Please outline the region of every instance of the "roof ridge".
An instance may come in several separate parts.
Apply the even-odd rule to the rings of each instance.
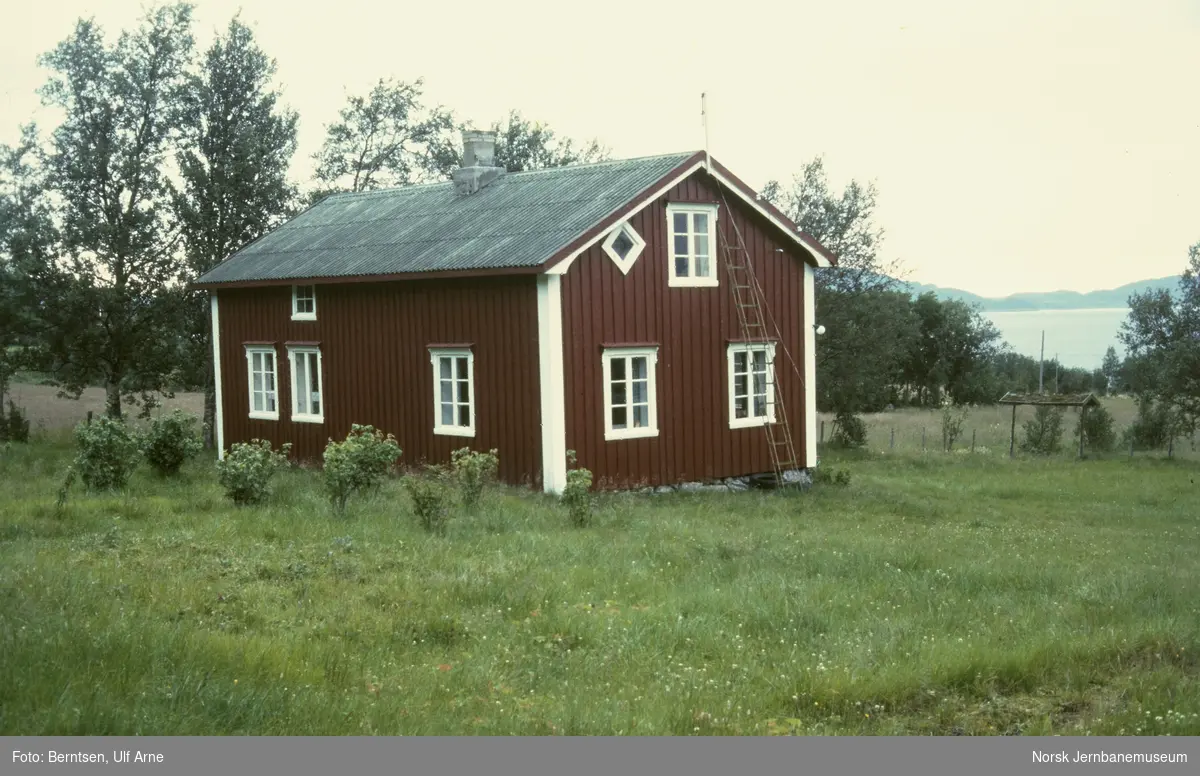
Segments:
[[[526,177],[597,168],[619,164],[647,161],[677,157],[684,159],[693,155],[695,151],[677,152],[598,161],[581,164],[573,164],[507,173],[496,181],[520,177]],[[453,180],[394,186],[355,192],[338,192],[329,195],[322,200],[360,198],[445,186],[453,186]]]

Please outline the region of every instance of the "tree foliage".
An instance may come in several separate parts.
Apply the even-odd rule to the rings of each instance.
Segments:
[[[47,284],[38,290],[44,327],[53,336],[44,343],[50,366],[68,392],[78,395],[93,375],[99,375],[107,387],[109,416],[120,418],[122,392],[163,390],[174,359],[173,340],[161,334],[178,328],[180,265],[175,255],[176,240],[169,203],[166,164],[180,124],[179,106],[187,86],[186,71],[192,47],[192,7],[182,3],[153,8],[133,32],[123,32],[111,46],[93,20],[79,20],[73,33],[40,60],[54,74],[41,90],[44,103],[62,110],[66,119],[53,131],[47,164],[49,180],[58,199],[64,260],[41,269]]]
[[[1180,431],[1194,431],[1200,418],[1200,242],[1188,248],[1188,265],[1181,278],[1176,295],[1162,289],[1136,293],[1129,300],[1130,311],[1119,336],[1128,353],[1126,364],[1131,386],[1141,398],[1165,407],[1174,415]]]
[[[246,244],[258,238],[282,221],[297,193],[288,176],[290,161],[296,149],[297,113],[281,105],[279,92],[272,87],[277,65],[259,47],[250,28],[235,16],[204,54],[198,71],[188,75],[188,88],[181,94],[181,141],[176,154],[181,182],[173,191],[172,201],[179,224],[189,277],[196,278]],[[205,294],[191,292],[184,311],[180,364],[191,369],[182,377],[187,384],[202,385],[205,393],[205,443],[211,447],[215,418],[215,387],[212,368],[210,318]]]
[[[317,164],[315,178],[321,189],[313,195],[314,200],[334,191],[364,191],[382,187],[399,186],[445,179],[458,166],[460,155],[455,134],[457,127],[452,112],[440,106],[429,107],[425,104],[423,79],[407,82],[381,78],[366,95],[350,95],[337,120],[326,127],[326,138],[321,148],[313,157]]]
[[[52,260],[58,238],[48,199],[36,127],[28,125],[22,128],[19,142],[13,147],[0,145],[0,403],[16,370],[25,362],[24,352],[38,334],[35,313],[39,305],[32,282],[39,279]]]
[[[545,123],[527,119],[517,110],[511,110],[504,120],[495,122],[491,128],[497,135],[495,162],[510,172],[516,172],[603,161],[609,158],[609,151],[595,139],[581,143],[560,136]]]

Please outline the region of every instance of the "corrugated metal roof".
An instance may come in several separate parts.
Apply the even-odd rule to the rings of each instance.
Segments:
[[[331,196],[242,249],[197,280],[198,284],[398,274],[416,272],[506,269],[537,266],[679,166],[692,155],[684,153],[506,174],[472,195],[458,195],[451,182]]]

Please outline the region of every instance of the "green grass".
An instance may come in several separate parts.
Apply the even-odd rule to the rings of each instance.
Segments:
[[[1200,469],[1194,462],[1151,459],[1047,462],[991,456],[877,456],[826,461],[853,474],[849,487],[824,486],[800,495],[761,493],[603,497],[593,527],[574,529],[559,504],[529,492],[496,488],[472,514],[457,514],[442,538],[422,533],[397,482],[334,519],[312,472],[286,472],[267,507],[237,510],[225,501],[207,461],[191,464],[177,483],[140,473],[125,494],[73,495],[63,515],[55,514],[55,493],[70,451],[62,442],[44,441],[0,454],[0,727],[3,734],[522,734],[1200,734]]]

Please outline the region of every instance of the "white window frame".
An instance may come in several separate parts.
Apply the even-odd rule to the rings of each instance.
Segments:
[[[645,241],[628,221],[623,221],[614,228],[602,244],[603,249],[613,261],[623,274],[627,274],[641,254],[646,245]],[[623,259],[615,250],[613,246],[618,237],[624,233],[634,245]]]
[[[274,345],[245,345],[247,364],[247,377],[249,418],[264,420],[279,420],[279,414],[280,396],[278,374],[278,354]],[[270,374],[274,391],[267,391],[265,384],[259,393],[263,394],[265,403],[266,396],[273,393],[275,407],[274,411],[264,410],[255,410],[255,401],[254,376],[256,371],[254,367],[254,355],[271,356],[271,369],[269,373],[263,370],[262,375]]]
[[[315,321],[317,318],[317,302],[316,298],[315,285],[292,285],[292,313],[291,318],[295,321]],[[300,312],[299,307],[300,296],[299,292],[301,288],[311,289],[311,294],[312,310],[309,312]]]
[[[474,377],[474,362],[473,351],[469,348],[459,347],[453,348],[429,347],[432,373],[434,424],[434,433],[440,435],[474,437],[476,433],[477,410],[475,398]],[[441,376],[440,363],[443,358],[465,358],[467,363],[468,409],[471,422],[466,426],[455,424],[447,425],[442,422]],[[455,370],[456,364],[452,361],[450,381],[454,387],[451,404],[454,409],[453,415],[456,419],[462,402],[457,399],[457,384],[460,380]]]
[[[727,350],[727,373],[728,417],[730,429],[754,427],[776,423],[776,389],[777,375],[775,371],[776,345],[774,341],[765,342],[750,342],[730,343]],[[752,353],[764,350],[766,357],[765,416],[754,416],[754,393],[753,384]],[[735,373],[735,357],[736,353],[747,353],[747,418],[736,418]]]
[[[709,204],[679,203],[668,203],[666,211],[667,220],[666,231],[667,239],[668,285],[672,287],[714,287],[719,285],[717,267],[718,261],[717,228],[718,206]],[[694,275],[696,258],[694,223],[693,216],[700,213],[707,215],[708,219],[709,273],[703,276]],[[676,214],[686,214],[688,218],[688,252],[687,256],[689,275],[682,278],[676,274],[675,231],[675,218]]]
[[[291,418],[292,422],[313,423],[324,423],[324,411],[327,405],[323,369],[323,357],[319,346],[305,345],[288,345],[291,389]],[[300,387],[297,383],[297,355],[307,356],[315,353],[317,362],[316,383],[319,407],[317,413],[299,411],[298,402],[300,395]],[[305,404],[305,409],[311,409],[312,377],[311,370],[306,369],[306,374],[309,379],[309,385],[305,386],[309,399]]]
[[[604,408],[604,428],[606,441],[654,437],[658,437],[657,408],[656,371],[658,347],[619,347],[605,348],[602,352],[602,364]],[[632,421],[633,394],[632,387],[632,369],[631,358],[645,357],[647,361],[647,387],[648,425],[643,427],[628,427],[628,423]],[[627,427],[623,429],[614,428],[612,422],[612,393],[611,362],[616,359],[626,359],[625,379],[626,387]]]

